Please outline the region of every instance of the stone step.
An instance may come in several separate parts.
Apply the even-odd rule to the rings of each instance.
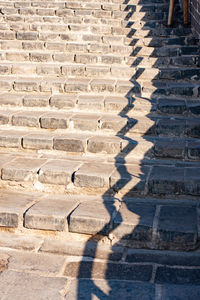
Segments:
[[[117,155],[119,161],[123,159],[128,163],[133,161],[135,159],[150,159],[154,158],[165,159],[176,159],[188,161],[200,161],[200,143],[197,139],[162,137],[155,137],[147,136],[143,137],[135,136],[133,139],[122,136],[100,135],[90,134],[83,136],[77,133],[73,135],[69,133],[55,132],[51,133],[38,130],[20,130],[15,128],[13,129],[0,130],[0,143],[1,151],[8,149],[11,150],[17,149],[23,153],[30,150],[40,154],[47,153],[54,155],[60,155],[61,159],[66,154],[82,154],[93,155],[93,159],[97,155],[108,155],[108,159]]]
[[[138,66],[116,66],[99,64],[91,65],[93,64],[64,63],[54,62],[50,63],[24,62],[20,63],[12,62],[3,62],[0,67],[0,78],[2,74],[3,75],[11,76],[18,75],[23,75],[25,71],[28,77],[35,77],[35,78],[47,75],[47,76],[56,75],[59,77],[68,76],[79,78],[91,78],[102,79],[106,78],[110,79],[123,77],[125,79],[129,79],[137,81],[142,80],[166,80],[181,81],[179,80],[188,81],[200,81],[200,68],[197,67],[193,68],[175,67],[168,65],[167,68],[163,66],[159,67],[153,66],[152,68],[142,67],[138,63]]]
[[[48,231],[65,232],[67,238],[73,237],[73,234],[87,235],[94,237],[98,234],[108,237],[116,247],[117,254],[113,251],[113,258],[110,260],[120,260],[124,251],[121,246],[132,248],[139,248],[188,251],[196,248],[199,240],[198,228],[199,204],[187,204],[183,202],[181,207],[179,203],[160,203],[150,199],[125,199],[121,202],[114,197],[98,196],[88,196],[76,195],[72,196],[56,194],[50,195],[39,193],[27,193],[7,190],[2,192],[1,197],[2,199],[0,207],[1,223],[1,229],[8,228],[17,230],[19,229],[26,234],[31,229],[34,233],[34,230]],[[53,252],[72,251],[71,247],[67,247],[67,243],[59,240],[57,245],[52,241],[47,238],[40,245],[39,252]],[[95,244],[93,247],[91,242],[84,246],[91,247],[89,256],[95,256],[102,251],[102,255],[107,255],[111,254],[105,240],[105,247],[100,247],[97,253],[95,253]],[[137,256],[137,250],[128,250],[126,257],[128,263],[133,262],[135,256],[138,263],[143,256],[141,251]],[[156,252],[150,252],[150,255],[146,257],[145,262],[165,261],[165,264],[168,259],[156,255]],[[81,255],[84,247],[83,242],[73,248],[75,248],[75,254]],[[15,245],[18,238],[18,248],[23,237],[17,236],[10,241],[11,247]],[[0,235],[0,243],[6,245],[6,233]],[[186,263],[190,266],[192,255],[189,254],[190,260]],[[183,256],[179,256],[179,264]]]
[[[115,163],[115,158],[107,162],[101,158],[99,159],[88,156],[84,159],[72,160],[71,157],[61,159],[43,154],[27,153],[15,153],[5,154],[1,152],[1,179],[0,184],[3,189],[12,186],[18,189],[26,189],[26,191],[41,191],[51,193],[55,193],[55,191],[62,193],[73,194],[108,195],[113,194],[117,197],[130,197],[134,196],[143,197],[146,195],[166,196],[167,195],[185,195],[200,196],[199,177],[199,171],[200,165],[194,162],[183,162],[175,161],[170,162],[166,161],[144,160],[144,163],[131,160],[133,163],[124,164],[124,159],[119,160],[119,162]],[[64,137],[62,136],[55,141],[56,148],[60,148],[64,143],[60,141]],[[70,144],[74,144],[71,136]]]
[[[199,128],[200,122],[198,118],[190,117],[189,118],[180,116],[165,116],[152,114],[142,115],[140,111],[135,113],[133,112],[129,115],[121,113],[121,115],[116,115],[102,112],[96,113],[76,111],[67,111],[69,112],[52,110],[50,111],[46,110],[8,109],[5,108],[0,110],[0,124],[2,129],[11,126],[22,127],[27,129],[30,128],[39,128],[48,130],[61,130],[61,133],[81,132],[85,131],[85,132],[114,134],[127,135],[131,137],[136,134],[138,135],[167,136],[186,137],[199,138],[200,134]]]

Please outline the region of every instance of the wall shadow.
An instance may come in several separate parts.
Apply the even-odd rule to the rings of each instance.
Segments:
[[[130,236],[138,241],[143,238],[143,246],[148,240],[140,232],[140,224],[142,224],[142,218],[141,209],[133,204],[131,201],[123,201],[133,195],[137,195],[137,191],[141,191],[144,180],[148,175],[148,170],[145,165],[144,160],[149,157],[153,142],[148,150],[144,153],[144,157],[139,160],[139,170],[135,173],[127,169],[127,158],[138,146],[138,140],[133,137],[135,133],[131,133],[132,129],[139,124],[139,120],[131,115],[135,108],[137,109],[138,101],[144,102],[148,103],[148,111],[143,113],[145,117],[149,119],[154,123],[154,118],[151,116],[154,111],[154,102],[159,86],[156,82],[158,78],[157,75],[152,75],[151,82],[154,88],[150,97],[145,97],[143,89],[145,85],[141,85],[141,79],[145,73],[144,60],[147,60],[147,57],[154,58],[154,63],[151,65],[159,70],[159,66],[164,66],[164,60],[162,56],[157,57],[159,46],[156,34],[152,37],[152,33],[160,30],[160,32],[171,32],[167,26],[168,4],[165,0],[163,1],[167,9],[163,11],[156,11],[156,0],[153,7],[149,11],[145,9],[144,3],[148,4],[149,0],[142,0],[137,2],[141,7],[140,12],[144,13],[140,20],[138,18],[138,13],[130,3],[130,0],[125,0],[121,3],[126,5],[124,10],[127,14],[124,20],[125,26],[128,32],[127,37],[130,41],[129,45],[134,48],[130,56],[131,63],[129,67],[133,69],[133,76],[129,79],[133,86],[125,96],[128,100],[129,104],[123,108],[119,115],[127,119],[129,125],[122,128],[116,135],[122,139],[125,145],[120,153],[115,156],[115,165],[119,174],[119,178],[112,186],[112,201],[107,201],[110,190],[105,192],[102,196],[103,203],[108,212],[112,211],[112,215],[117,215],[117,222],[113,224],[109,232],[107,226],[102,228],[101,232],[107,232],[108,236],[120,228],[123,217],[115,206],[115,199],[118,199],[118,193],[128,186],[129,187],[120,200],[126,206],[126,210],[130,212],[135,216],[138,216],[138,223],[130,234],[126,236],[122,236],[121,241],[123,245],[123,240],[129,240]],[[105,274],[105,280],[107,280],[109,288],[109,293],[105,294],[101,288],[97,285],[92,277],[93,267],[92,263],[88,264],[87,271],[87,279],[90,278],[89,282],[84,279],[85,267],[85,260],[83,259],[80,264],[78,277],[83,279],[78,281],[77,292],[77,299],[93,300],[95,299],[106,300],[117,299],[118,296],[124,299],[134,299],[134,289],[132,292],[132,296],[124,298],[119,292],[114,282],[109,282],[111,270],[108,262]],[[149,37],[149,45],[153,47],[151,52],[145,57],[143,50],[142,42],[140,38],[141,33],[144,33],[144,37]],[[151,125],[146,131],[142,138],[146,141],[149,141],[154,125]],[[95,243],[92,237],[86,245],[83,257],[88,255],[88,248],[90,243]],[[93,250],[94,257],[98,246],[98,242],[96,242],[96,246]],[[134,16],[136,16],[136,23],[134,23]],[[157,22],[153,21],[158,18]],[[122,180],[125,176],[126,180]],[[136,180],[132,180],[135,176]],[[137,25],[138,29],[134,26]],[[161,18],[163,21],[159,21]]]

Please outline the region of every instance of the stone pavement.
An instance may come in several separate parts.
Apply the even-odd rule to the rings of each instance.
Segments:
[[[168,4],[165,0],[78,0],[74,1],[58,0],[23,1],[6,0],[0,2],[0,269],[0,299],[87,299],[117,299],[188,300],[199,299],[200,273],[199,247],[200,235],[200,140],[200,65],[199,42],[193,35],[190,28],[184,28],[181,21],[183,16],[178,3],[175,8],[175,22],[173,28],[166,27]]]
[[[59,253],[48,253],[40,249],[31,249],[31,241],[24,237],[20,238],[27,242],[22,244],[16,250],[14,244],[9,244],[9,237],[4,234],[4,239],[8,239],[6,247],[0,247],[0,299],[4,300],[17,299],[23,300],[28,299],[48,300],[59,299],[67,299],[71,300],[80,299],[115,299],[120,296],[121,299],[130,300],[134,299],[151,300],[169,300],[173,299],[182,300],[191,300],[198,299],[200,295],[200,257],[199,252],[192,253],[174,252],[161,251],[135,250],[128,251],[126,257],[120,262],[116,263],[116,256],[114,260],[109,262],[102,257],[93,259],[89,256],[82,260],[80,243],[65,242],[66,253],[63,252],[60,247],[56,247]],[[90,265],[93,265],[93,269],[92,274],[89,274]],[[79,272],[80,265],[82,272]],[[182,263],[187,263],[186,267]],[[48,244],[51,245],[51,239]],[[28,250],[27,245],[30,246]]]

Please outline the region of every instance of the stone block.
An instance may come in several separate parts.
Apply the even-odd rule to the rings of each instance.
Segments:
[[[23,79],[25,80],[16,80],[14,83],[14,90],[21,92],[21,91],[24,92],[35,92],[39,91],[39,83],[37,81],[29,80]]]
[[[52,129],[58,129],[58,128],[62,129],[66,129],[68,126],[69,119],[71,115],[70,113],[51,112],[49,113],[44,114],[46,115],[41,116],[40,122],[41,126],[41,128]]]
[[[153,148],[154,155],[157,157],[166,158],[185,158],[186,148],[186,141],[182,139],[168,138],[159,138],[159,139],[155,141],[155,144]]]
[[[186,124],[185,120],[170,120],[170,123],[168,119],[162,119],[157,122],[156,130],[158,135],[177,136],[179,137],[184,135],[185,133],[186,128]]]
[[[1,125],[8,124],[11,116],[12,116],[13,112],[5,110],[6,111],[1,110],[0,113],[0,123]]]
[[[37,32],[17,32],[17,35],[16,36],[18,40],[36,40],[37,38]]]
[[[90,135],[76,134],[64,134],[66,135],[61,135],[58,137],[54,138],[54,144],[53,142],[54,149],[69,152],[85,152],[86,150],[87,143],[89,136]]]
[[[40,199],[40,201],[35,204],[27,211],[26,211],[24,223],[26,228],[32,229],[47,230],[60,231],[64,231],[68,230],[67,218],[72,211],[78,206],[79,202],[75,200],[70,199],[70,197],[62,196],[58,196],[48,196],[44,198]]]
[[[0,296],[2,299],[6,293],[7,299],[14,299],[12,298],[19,299],[28,299],[32,298],[40,300],[45,299],[52,299],[59,300],[61,296],[61,291],[65,288],[67,281],[65,278],[47,277],[43,277],[39,275],[23,272],[17,272],[8,270],[4,272],[1,276],[0,291]],[[22,290],[22,286],[26,286],[26,288]],[[8,282],[10,282],[9,287],[9,292],[8,289]]]
[[[39,181],[43,183],[55,184],[62,185],[66,185],[71,182],[72,182],[72,177],[75,171],[78,170],[81,165],[81,163],[80,162],[63,160],[49,160],[47,163],[42,166],[39,172]]]
[[[114,80],[106,79],[108,80],[100,79],[95,79],[94,81],[93,79],[90,85],[91,85],[91,90],[94,92],[114,92],[115,88],[115,82]]]
[[[91,137],[88,142],[87,151],[91,152],[92,153],[100,153],[113,154],[117,154],[120,152],[121,148],[121,139],[117,137],[97,136],[99,137]]]
[[[126,280],[150,281],[152,273],[152,265],[146,265],[142,264],[138,265],[121,263],[117,263],[107,262],[109,263],[86,261],[81,262],[73,261],[67,263],[64,273],[65,277],[70,275],[75,278],[87,278],[104,279],[109,280],[117,279],[121,281]],[[113,299],[115,298],[110,298]]]
[[[169,300],[173,299],[182,300],[187,300],[198,299],[200,296],[200,289],[199,285],[181,285],[175,284],[177,285],[167,284],[163,284],[161,287],[161,297],[164,299]],[[178,274],[177,275],[178,277]]]
[[[163,166],[154,166],[150,175],[148,182],[148,188],[150,193],[157,194],[182,194],[185,192],[184,177],[184,168],[179,167]]]
[[[17,158],[5,165],[2,169],[2,174],[1,176],[3,180],[16,181],[32,181],[34,177],[35,176],[36,176],[38,171],[41,167],[46,161],[45,159],[25,158],[27,157],[23,158]]]
[[[110,183],[111,189],[115,191],[115,192],[126,193],[127,195],[131,195],[137,193],[144,194],[145,192],[147,179],[149,175],[150,169],[148,166],[133,165],[129,165],[127,164],[125,165],[119,165],[116,169],[112,174],[111,176]]]
[[[89,114],[84,113],[86,114],[76,114],[70,118],[70,122],[73,124],[73,128],[85,131],[94,131],[98,130],[99,124],[100,115],[92,114],[87,113]]]
[[[40,246],[42,242],[42,239],[38,237],[33,236],[29,235],[31,236],[25,235],[27,236],[20,235],[16,233],[2,233],[1,231],[0,238],[0,246],[3,247],[7,247],[7,248],[23,250],[30,251],[36,251]]]
[[[81,95],[77,97],[79,98],[78,99],[77,104],[79,109],[82,110],[92,110],[90,111],[97,110],[102,111],[104,108],[104,97],[96,95]]]
[[[12,116],[12,125],[17,126],[22,126],[35,127],[39,127],[40,125],[39,121],[41,117],[44,113],[43,113],[39,111],[24,111],[17,113]]]
[[[183,114],[187,110],[185,101],[183,100],[165,99],[159,99],[158,102],[158,110],[163,113],[166,114]]]
[[[200,195],[200,183],[199,168],[198,166],[196,167],[191,167],[185,168],[185,174],[184,178],[185,184],[185,189],[186,193],[192,195],[196,195],[196,196]]]
[[[74,181],[75,186],[81,187],[92,188],[107,188],[109,187],[109,183],[110,177],[114,170],[115,166],[111,164],[101,163],[102,164],[94,163],[84,163],[80,168],[75,174],[75,183]]]
[[[74,107],[76,102],[76,95],[72,95],[74,94],[70,95],[55,95],[51,96],[50,101],[50,106],[55,107],[59,109],[69,109]]]
[[[105,115],[100,119],[100,123],[101,129],[108,131],[106,130],[113,131],[119,133],[123,133],[127,132],[127,118],[126,118],[122,116]]]
[[[23,105],[27,107],[45,107],[49,105],[49,96],[37,95],[27,95],[23,97]]]
[[[117,205],[118,205],[117,201],[107,200],[101,199],[98,201],[86,201],[80,204],[76,209],[70,216],[69,223],[69,231],[72,232],[90,234],[94,235],[98,233],[106,235],[110,232],[110,225],[112,221],[113,213],[117,211]],[[96,213],[98,210],[98,214]]]
[[[31,206],[33,201],[36,200],[36,195],[34,196],[29,194],[16,192],[3,192],[1,193],[0,212],[0,226],[3,227],[17,228],[18,226],[22,217],[23,212],[27,209],[27,207]]]
[[[28,149],[38,149],[36,150],[45,149],[52,149],[53,147],[53,141],[54,135],[46,133],[36,133],[28,134],[28,131],[27,133],[24,137],[24,134],[23,137],[22,144],[23,148]]]
[[[62,73],[63,75],[74,76],[72,77],[76,76],[80,76],[78,77],[82,76],[82,78],[85,74],[85,67],[84,65],[80,65],[76,64],[77,65],[67,65],[62,66]]]
[[[197,118],[196,120],[194,119],[190,119],[186,121],[186,134],[188,137],[199,138],[200,136],[200,122]]]
[[[163,249],[180,250],[190,250],[195,248],[197,241],[197,211],[196,207],[186,206],[175,206],[162,206],[160,212],[158,219],[157,232],[156,242],[159,248]]]
[[[83,80],[79,79],[78,80],[72,79],[68,79],[65,84],[65,92],[87,92],[89,89],[89,84],[90,80],[86,79],[81,79]]]
[[[129,240],[132,246],[134,245],[137,247],[147,247],[151,244],[152,240],[153,223],[156,209],[155,205],[145,204],[147,205],[137,203],[133,203],[130,201],[126,201],[128,202],[122,204],[113,222],[113,229],[112,234],[118,239]]]
[[[5,131],[0,131],[0,147],[16,148],[20,148],[22,143],[22,137],[24,136],[25,132],[21,131],[7,130],[3,130]]]
[[[30,53],[30,60],[34,62],[48,62],[52,61],[52,59],[51,54],[47,53],[38,53],[34,52],[36,53],[32,52],[34,53]]]
[[[110,96],[105,98],[105,111],[110,112],[110,113],[113,112],[122,113],[128,111],[130,107],[128,98],[122,97],[118,97]]]

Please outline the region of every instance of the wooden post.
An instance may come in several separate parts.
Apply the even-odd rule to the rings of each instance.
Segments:
[[[187,26],[188,24],[188,0],[184,0],[184,25]]]
[[[168,26],[172,26],[173,21],[173,17],[175,2],[175,0],[170,0],[169,12],[168,17]],[[183,0],[186,1],[188,0]]]

